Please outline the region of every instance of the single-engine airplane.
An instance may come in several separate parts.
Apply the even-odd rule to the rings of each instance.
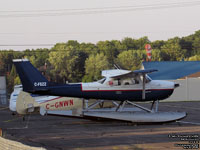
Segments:
[[[15,59],[13,61],[18,73],[23,86],[23,91],[36,94],[45,95],[63,96],[83,98],[86,99],[99,99],[112,100],[123,101],[127,100],[132,101],[149,101],[162,100],[168,98],[172,94],[174,89],[179,85],[169,81],[153,80],[150,79],[147,74],[156,71],[155,69],[139,70],[132,71],[115,69],[117,70],[106,70],[102,72],[103,79],[95,82],[85,83],[58,84],[50,82],[26,59]]]
[[[81,109],[85,116],[91,116],[107,118],[115,119],[126,120],[134,122],[165,122],[177,120],[186,117],[186,112],[158,112],[158,101],[168,98],[173,92],[175,88],[180,85],[170,81],[153,80],[146,74],[158,71],[154,69],[138,70],[133,71],[118,69],[110,70],[106,70],[102,71],[102,75],[104,78],[98,81],[86,83],[75,83],[61,84],[49,82],[30,62],[28,59],[14,59],[13,61],[23,86],[23,91],[34,94],[44,95],[61,96],[78,98],[82,98],[84,105],[81,106],[86,106],[88,107]],[[100,110],[90,113],[88,111],[100,104],[101,104],[105,101],[111,101],[118,107],[114,110],[110,109],[112,113],[104,112]],[[126,104],[127,103],[133,105],[143,111],[143,112],[120,113]],[[134,103],[135,101],[138,102],[153,101],[151,109],[149,109]],[[84,102],[90,99],[96,99],[96,102],[95,102],[89,106],[87,102]],[[62,111],[55,112],[62,115],[66,113]],[[156,101],[156,108],[154,108],[154,104]],[[114,101],[119,101],[119,104]]]

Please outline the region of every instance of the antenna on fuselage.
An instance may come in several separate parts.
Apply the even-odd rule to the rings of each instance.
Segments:
[[[118,65],[116,64],[115,64],[114,63],[114,67],[119,70],[122,68]]]

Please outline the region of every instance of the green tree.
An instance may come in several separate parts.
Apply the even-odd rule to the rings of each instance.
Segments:
[[[127,50],[133,49],[137,49],[136,40],[132,38],[127,37],[122,40],[122,44],[125,48]]]
[[[146,37],[138,38],[140,39],[135,39],[127,37],[123,39],[121,43],[122,43],[124,49],[125,48],[127,50],[144,50],[145,48],[145,44],[151,43],[150,42],[148,38],[149,37],[144,36]]]
[[[48,59],[53,68],[52,67],[51,74],[53,76],[53,80],[63,82],[70,81],[68,82],[73,82],[80,81],[81,77],[82,79],[83,74],[80,70],[80,67],[76,67],[78,66],[85,65],[80,62],[81,59],[79,59],[80,52],[78,50],[74,49],[74,47],[70,45],[71,46],[68,46],[64,43],[56,44],[54,48],[53,47],[51,51],[49,54],[49,59]]]
[[[166,43],[162,40],[157,40],[153,42],[152,41],[151,45],[153,49],[159,49],[160,51],[161,47]]]
[[[200,53],[200,29],[198,32],[197,30],[193,36],[193,44],[192,42],[193,50],[193,54],[195,55],[199,55]]]
[[[149,41],[148,37],[144,36],[146,37],[138,38],[140,39],[136,40],[136,49],[139,50],[144,50],[145,49],[145,45],[151,42]]]
[[[146,58],[146,54],[144,53],[147,53],[143,50],[144,51],[138,50],[127,50],[129,51],[125,51],[119,54],[117,58],[118,62],[124,69],[133,70],[139,69],[142,66],[140,66],[142,61]]]
[[[78,41],[74,40],[70,40],[66,43],[66,47],[70,47],[70,46],[77,50],[79,50],[80,45]]]
[[[84,76],[83,81],[89,82],[95,80],[99,80],[101,77],[101,71],[107,69],[109,69],[109,63],[106,56],[102,53],[95,55],[90,55],[89,58],[86,59],[85,66],[85,71],[86,75]]]
[[[157,49],[153,49],[152,52],[152,59],[150,60],[155,61],[163,61],[161,56],[162,54],[161,50]]]
[[[193,52],[193,49],[192,42],[193,44],[192,39],[189,35],[188,37],[185,37],[181,38],[179,43],[181,47],[181,49],[185,49],[186,51],[185,57],[190,57],[191,56]]]
[[[0,52],[0,75],[4,75],[5,71],[5,65],[6,67],[4,60],[3,52]]]
[[[95,44],[89,43],[81,43],[79,47],[81,49],[79,50],[83,52],[88,56],[91,54],[97,55],[95,54],[99,53],[99,49],[98,48]]]
[[[15,77],[14,81],[14,85],[18,85],[22,83],[21,82],[19,76]]]
[[[111,42],[114,46],[116,51],[115,56],[116,57],[120,52],[121,54],[121,52],[126,50],[126,46],[121,43],[123,42],[116,40],[112,40]]]
[[[11,93],[13,91],[14,85],[14,81],[17,76],[16,70],[14,65],[12,65],[12,67],[11,71],[7,76],[7,85],[8,93]]]
[[[177,36],[176,38],[171,39],[166,42],[165,45],[164,44],[161,48],[161,55],[162,59],[166,61],[171,61],[169,60],[174,61],[179,60],[179,61],[185,58],[186,51],[185,49],[181,49],[180,43],[179,45],[180,40]]]
[[[187,59],[189,61],[200,61],[200,55],[194,55],[196,56],[192,56]]]
[[[49,55],[49,50],[45,48],[46,49],[38,49],[27,52],[26,50],[26,55],[24,57],[30,60],[31,63],[37,68],[41,67],[42,66],[47,62]]]
[[[114,42],[106,41],[99,41],[97,44],[97,46],[102,54],[102,51],[106,56],[109,62],[111,68],[115,63],[115,59],[118,54],[118,52],[115,46],[115,43]]]

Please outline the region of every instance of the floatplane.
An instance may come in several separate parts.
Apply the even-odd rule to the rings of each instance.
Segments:
[[[174,82],[159,80],[153,80],[147,75],[158,70],[153,69],[138,70],[132,71],[119,69],[107,70],[102,71],[103,78],[98,81],[86,83],[77,83],[61,84],[49,82],[30,62],[28,59],[14,59],[13,62],[19,75],[21,82],[23,86],[23,92],[34,94],[41,96],[53,96],[69,98],[76,98],[76,102],[77,101],[83,105],[80,108],[78,105],[80,111],[75,111],[76,116],[90,116],[95,117],[115,119],[136,122],[166,122],[178,120],[184,118],[187,114],[184,112],[164,112],[158,111],[158,105],[160,100],[163,100],[171,96],[174,91],[174,89],[180,85]],[[52,102],[56,99],[47,100],[43,103],[46,103],[45,107],[41,105],[37,105],[30,101],[28,102],[25,97],[26,96],[21,96],[20,100],[24,99],[23,100],[22,104],[26,103],[25,111],[31,112],[36,107],[40,107],[40,114],[45,114],[68,115],[67,110],[74,110],[78,108],[72,107],[68,109],[64,110],[49,110],[46,108],[50,108],[51,104],[45,102]],[[151,108],[147,108],[135,103],[136,102],[148,102],[148,101],[152,102]],[[111,108],[104,108],[103,105],[106,102],[111,102],[116,106]],[[52,108],[59,105],[63,106],[65,104],[58,102],[57,105],[52,103]],[[98,105],[103,106],[97,109],[93,109]],[[95,102],[88,104],[92,98]],[[129,105],[134,106],[132,109]],[[129,104],[128,108],[125,106]]]

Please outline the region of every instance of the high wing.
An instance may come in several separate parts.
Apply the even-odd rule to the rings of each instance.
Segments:
[[[128,72],[123,74],[110,76],[110,78],[116,79],[117,78],[129,78],[130,76],[130,78],[135,76],[136,75],[143,75],[154,72],[159,71],[155,69],[146,69],[144,70],[137,70]]]

